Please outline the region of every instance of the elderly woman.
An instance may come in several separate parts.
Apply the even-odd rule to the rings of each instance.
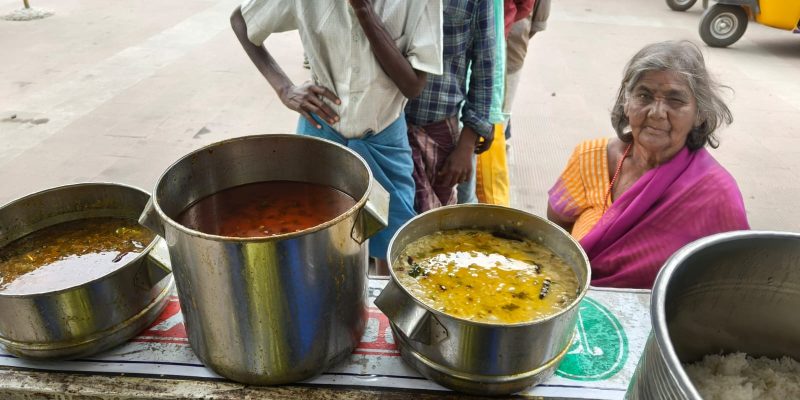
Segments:
[[[689,242],[716,233],[749,228],[740,191],[734,179],[710,154],[704,147],[718,148],[719,143],[714,131],[723,123],[730,124],[733,116],[717,92],[718,86],[707,73],[702,54],[696,46],[688,42],[663,42],[649,45],[640,50],[627,65],[611,117],[617,137],[585,141],[575,149],[564,171],[549,193],[548,218],[572,233],[580,242],[591,261],[593,286],[651,288],[658,270],[670,255]]]

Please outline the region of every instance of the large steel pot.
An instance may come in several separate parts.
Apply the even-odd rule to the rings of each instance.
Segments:
[[[173,284],[163,239],[157,238],[135,258],[107,274],[61,290],[29,294],[12,294],[0,292],[0,341],[10,353],[27,358],[46,359],[59,359],[84,357],[122,343],[148,326],[163,311]],[[118,184],[102,183],[85,183],[59,187],[32,194],[0,207],[0,253],[5,245],[28,234],[59,223],[94,217],[119,217],[137,219],[151,196],[140,189]]]
[[[221,375],[236,381],[253,384],[278,384],[299,381],[315,376],[351,353],[361,336],[366,322],[367,258],[366,239],[385,226],[388,213],[388,193],[374,181],[365,161],[351,150],[329,141],[304,136],[275,134],[242,137],[213,144],[189,154],[170,166],[158,181],[152,199],[139,221],[163,235],[167,241],[190,344],[201,361]],[[190,229],[176,222],[177,215],[199,199],[228,188],[250,183],[276,180],[306,182],[328,185],[345,192],[358,201],[354,207],[331,221],[302,231],[262,238],[239,238],[210,235]]]
[[[408,244],[421,237],[438,231],[454,229],[481,229],[504,232],[536,241],[548,247],[567,262],[578,276],[579,293],[575,301],[562,311],[547,318],[528,323],[514,324],[478,323],[454,317],[428,307],[408,292],[398,281],[392,268],[391,280],[375,301],[376,306],[389,318],[402,358],[424,376],[452,389],[475,394],[496,395],[514,393],[544,380],[551,376],[570,346],[578,314],[578,305],[588,289],[590,280],[589,262],[580,245],[566,232],[549,221],[523,211],[497,206],[476,204],[442,207],[416,217],[403,226],[395,235],[390,244],[388,260],[393,262]]]
[[[651,297],[651,316],[653,328],[629,387],[627,397],[631,399],[702,399],[686,373],[682,364],[698,361],[709,354],[744,352],[750,355],[778,358],[786,355],[800,360],[800,320],[797,313],[800,306],[800,234],[792,233],[753,231],[742,231],[718,234],[698,240],[677,251],[667,262],[656,278]]]

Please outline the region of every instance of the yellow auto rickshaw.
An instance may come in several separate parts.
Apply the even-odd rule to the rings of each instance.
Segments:
[[[726,47],[736,42],[744,33],[751,18],[758,23],[775,28],[798,32],[800,20],[800,0],[718,0],[712,6],[708,8],[708,0],[703,0],[703,5],[706,9],[700,22],[699,31],[702,40],[711,47]],[[666,0],[669,7],[677,11],[684,11],[690,8],[697,0]]]

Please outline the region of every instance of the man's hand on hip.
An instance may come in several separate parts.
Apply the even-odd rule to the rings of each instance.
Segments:
[[[339,116],[334,110],[323,101],[323,97],[327,98],[337,104],[341,103],[340,99],[330,90],[322,86],[315,85],[310,81],[298,86],[293,85],[284,90],[279,93],[281,100],[285,106],[299,113],[318,129],[322,127],[312,118],[311,113],[315,114],[329,123],[333,124],[339,121]]]

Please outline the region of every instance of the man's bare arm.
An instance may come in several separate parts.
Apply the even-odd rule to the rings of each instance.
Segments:
[[[397,86],[406,98],[412,98],[417,97],[425,87],[426,81],[426,72],[415,70],[400,51],[391,37],[386,30],[382,22],[376,14],[370,0],[349,0],[354,10],[361,26],[371,46],[372,50],[383,70]]]
[[[237,6],[230,18],[232,28],[246,53],[258,70],[266,79],[278,95],[282,102],[289,108],[299,113],[315,126],[320,127],[318,123],[310,116],[312,112],[332,124],[339,120],[338,115],[320,98],[324,96],[339,105],[340,101],[332,91],[327,88],[308,82],[298,86],[294,85],[263,44],[259,46],[252,43],[247,36],[247,27],[241,12],[241,8]]]

